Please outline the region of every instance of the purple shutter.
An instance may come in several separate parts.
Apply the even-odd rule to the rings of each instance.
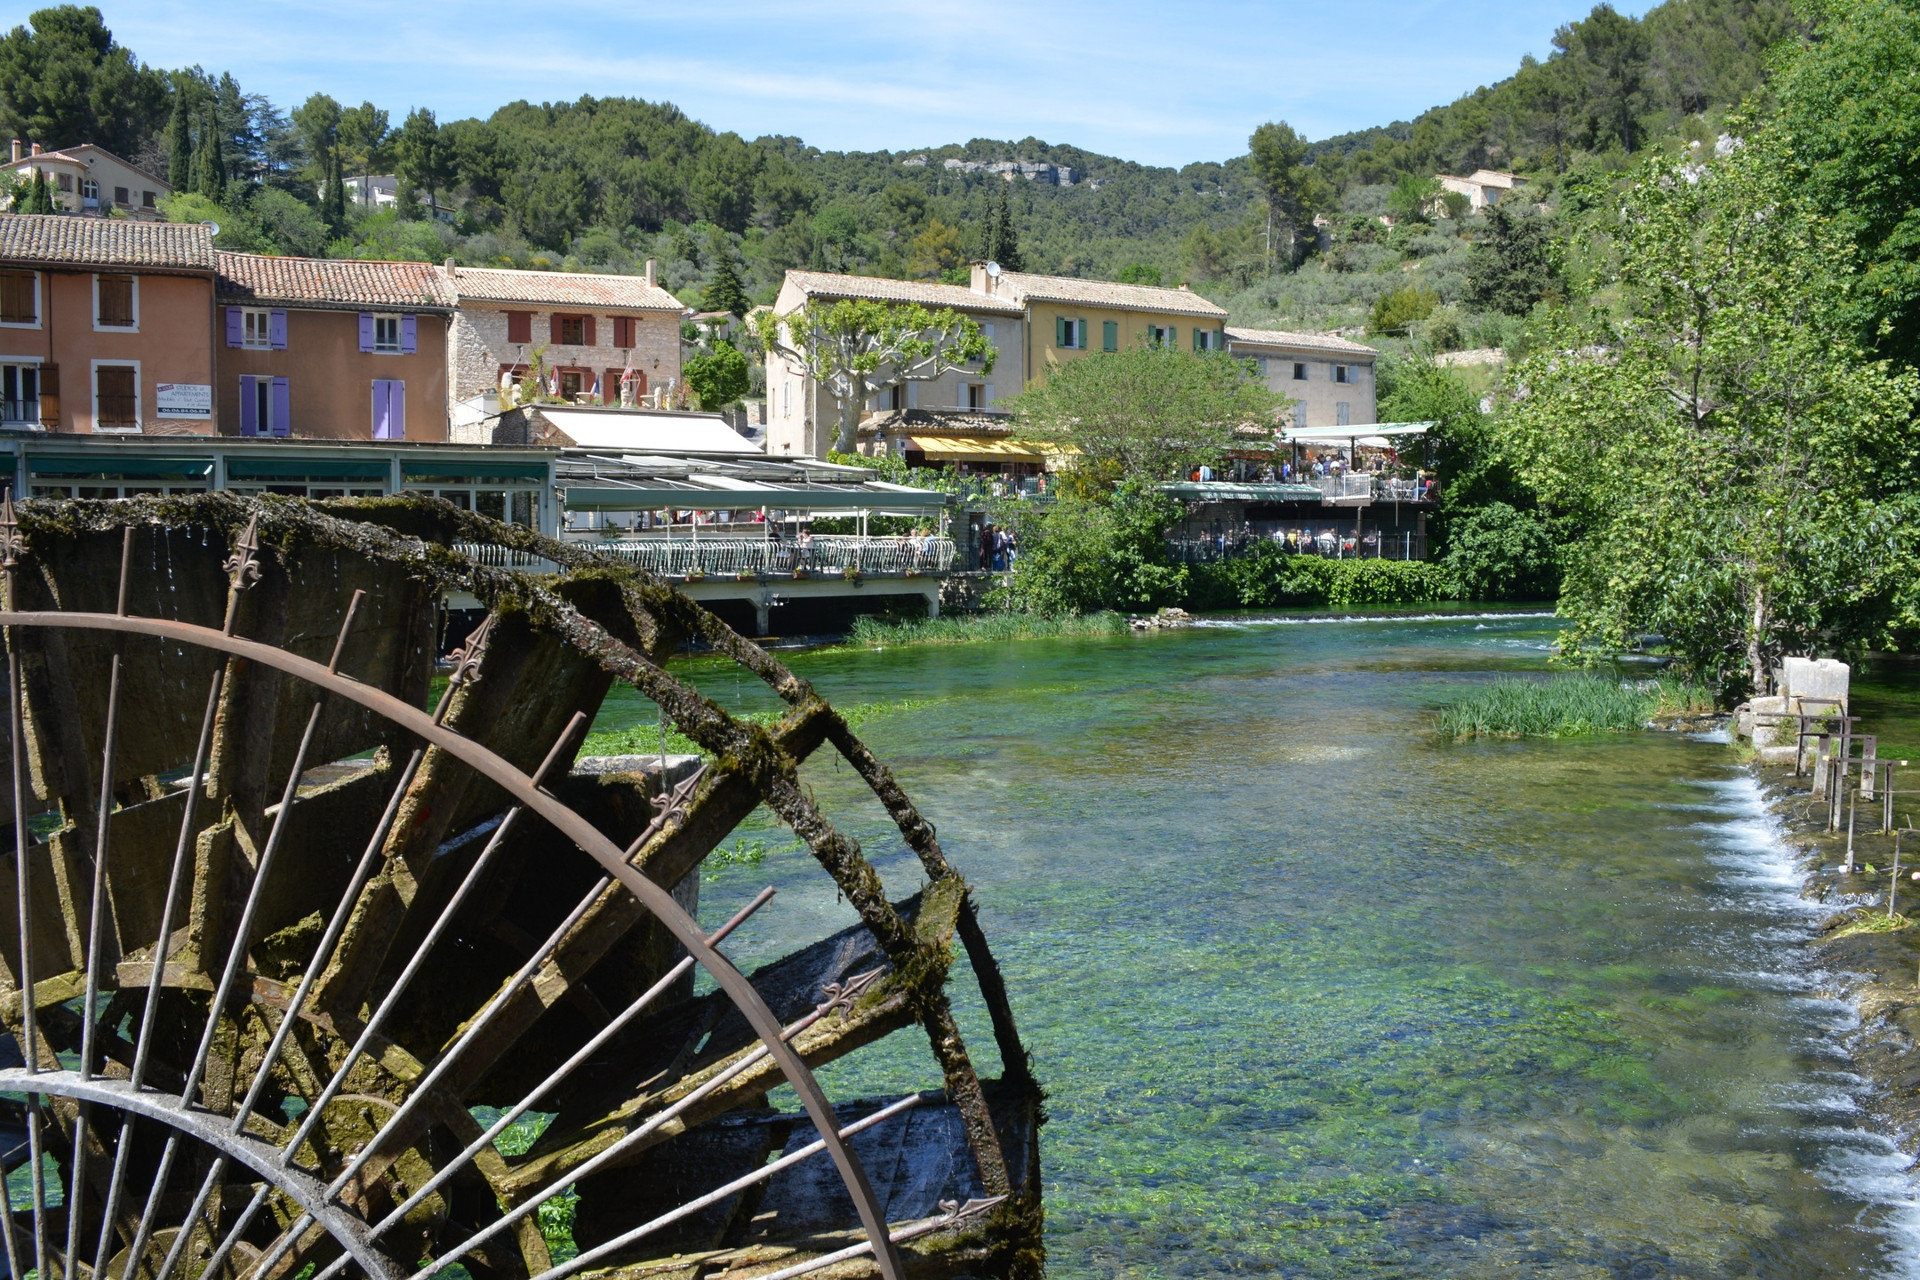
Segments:
[[[370,313],[360,313],[358,317],[359,325],[359,348],[362,353],[371,353],[374,349],[374,316]]]
[[[290,389],[289,379],[282,377],[272,378],[271,395],[271,421],[272,435],[285,438],[291,436]]]
[[[287,334],[287,316],[285,310],[272,310],[269,316],[270,346],[275,350],[284,350],[288,347]]]
[[[415,354],[417,349],[417,316],[409,314],[401,316],[401,351],[405,354]]]
[[[377,439],[386,439],[388,427],[388,381],[376,378],[372,383],[372,438]]]
[[[255,386],[256,378],[249,376],[241,376],[239,380],[240,388],[240,434],[244,437],[252,437],[258,435],[257,407]]]
[[[226,310],[226,346],[236,348],[243,346],[243,312],[241,308],[229,306]]]
[[[405,381],[394,380],[389,382],[389,428],[388,439],[405,440],[406,434]]]

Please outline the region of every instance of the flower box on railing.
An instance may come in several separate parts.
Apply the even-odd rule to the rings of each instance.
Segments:
[[[805,579],[809,577],[808,569],[796,567],[791,571],[793,579]]]
[[[753,581],[755,575],[745,570],[736,572],[734,576],[736,581],[743,582]]]
[[[696,582],[704,580],[706,575],[704,571],[700,569],[695,568],[687,570],[684,576],[686,582]]]

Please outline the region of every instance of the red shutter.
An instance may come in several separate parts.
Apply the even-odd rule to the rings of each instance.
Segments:
[[[584,345],[591,347],[596,345],[596,317],[588,315],[583,318],[584,338]]]
[[[613,342],[614,346],[621,348],[629,348],[633,346],[631,329],[632,321],[630,317],[617,317],[613,318],[613,329],[614,333]]]
[[[527,312],[511,311],[507,314],[507,341],[511,343],[526,344],[531,342],[531,328],[532,314]]]
[[[558,313],[550,315],[550,344],[559,345],[562,341],[562,318]]]

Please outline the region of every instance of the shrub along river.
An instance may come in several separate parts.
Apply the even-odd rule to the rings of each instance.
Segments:
[[[1486,615],[1354,621],[1255,619],[1131,637],[795,654],[792,664],[841,707],[866,708],[860,729],[937,826],[948,854],[974,885],[1051,1105],[1042,1143],[1053,1276],[1820,1277],[1920,1274],[1920,1198],[1906,1158],[1874,1128],[1842,1048],[1854,1019],[1803,946],[1818,919],[1756,788],[1722,744],[1659,732],[1582,741],[1437,744],[1427,712],[1480,681],[1546,666],[1550,618]],[[734,843],[745,857],[707,873],[700,915],[714,925],[767,882],[783,892],[728,948],[744,969],[855,920],[798,842],[764,821]],[[915,890],[920,872],[875,803],[823,755],[806,772],[827,813],[860,839],[897,898]],[[893,1095],[939,1083],[922,1038],[905,1032],[821,1075],[834,1097]],[[955,982],[975,1060],[994,1075],[992,1039],[963,963]],[[735,708],[769,707],[727,669],[695,667],[694,679]],[[632,702],[611,702],[602,727],[638,716]]]

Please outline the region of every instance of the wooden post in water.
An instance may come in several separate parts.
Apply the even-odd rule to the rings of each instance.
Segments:
[[[1811,789],[1814,794],[1824,797],[1828,794],[1828,778],[1831,735],[1825,731],[1818,735],[1816,744]]]

